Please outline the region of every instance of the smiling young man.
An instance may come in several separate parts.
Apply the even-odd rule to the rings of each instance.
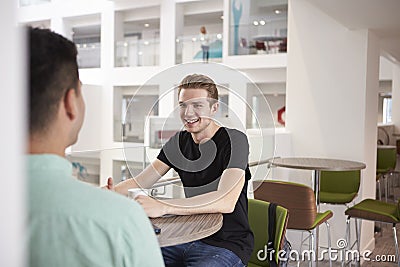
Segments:
[[[217,88],[213,80],[204,75],[193,74],[185,77],[179,85],[178,96],[180,114],[185,130],[177,133],[164,145],[155,161],[136,177],[122,182],[115,186],[115,190],[120,193],[126,195],[129,188],[138,187],[149,188],[172,167],[179,174],[184,188],[186,198],[165,200],[161,202],[149,197],[141,196],[136,198],[150,217],[157,217],[167,214],[185,215],[201,213],[223,213],[223,225],[221,229],[211,236],[200,240],[180,245],[162,248],[165,266],[244,266],[248,261],[253,249],[253,236],[248,223],[247,184],[251,176],[248,166],[249,147],[246,135],[237,130],[221,127],[212,119],[219,107]],[[111,178],[107,187],[113,188]]]

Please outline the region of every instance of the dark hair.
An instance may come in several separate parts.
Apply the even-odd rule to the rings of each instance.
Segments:
[[[182,88],[185,89],[202,89],[206,90],[208,94],[208,98],[217,100],[218,102],[218,90],[216,86],[216,85],[212,79],[205,75],[199,74],[190,74],[183,78],[183,79],[178,87],[178,98]]]
[[[79,80],[78,67],[76,59],[77,55],[77,50],[75,44],[71,41],[56,33],[46,29],[32,28],[28,27],[29,37],[29,129],[31,134],[46,130],[55,118],[61,100],[65,95],[68,89],[74,88],[78,92],[78,86]]]

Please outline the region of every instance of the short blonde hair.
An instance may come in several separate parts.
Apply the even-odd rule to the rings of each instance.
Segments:
[[[181,91],[181,89],[202,89],[206,90],[208,94],[208,98],[213,99],[217,102],[218,100],[218,90],[216,85],[214,81],[209,77],[205,75],[199,74],[190,74],[183,78],[183,79],[178,87],[178,98]]]

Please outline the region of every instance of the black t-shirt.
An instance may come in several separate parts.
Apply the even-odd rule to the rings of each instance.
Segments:
[[[245,182],[233,212],[228,214],[223,214],[223,227],[217,232],[209,237],[202,239],[203,242],[211,245],[225,248],[230,250],[240,257],[243,263],[247,264],[253,249],[254,238],[248,222],[248,210],[247,187],[251,174],[248,165],[249,146],[246,135],[238,130],[220,127],[212,138],[203,144],[196,144],[193,140],[191,134],[186,131],[179,132],[172,137],[168,141],[161,150],[157,158],[175,170],[179,175],[183,184],[186,197],[190,197],[216,190],[221,176],[224,170],[230,168],[239,168],[245,171]]]

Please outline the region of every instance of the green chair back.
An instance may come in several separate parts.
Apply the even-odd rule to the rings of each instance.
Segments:
[[[395,147],[391,148],[378,148],[377,151],[377,172],[386,172],[392,170],[394,170],[396,166],[396,162],[397,158],[396,159],[397,152]]]
[[[321,203],[339,204],[343,204],[350,203],[356,196],[359,190],[360,184],[360,177],[361,173],[360,170],[355,170],[353,171],[321,171],[320,182],[320,193],[319,197]]]
[[[261,267],[270,266],[267,260],[263,261],[259,260],[256,254],[261,250],[264,252],[260,255],[264,255],[265,250],[265,246],[268,242],[268,219],[269,221],[268,214],[269,203],[261,200],[249,199],[248,214],[249,221],[250,227],[253,232],[254,236],[254,248],[250,260],[248,264],[249,267],[255,267],[259,266]],[[275,251],[279,251],[281,248],[282,239],[285,232],[287,219],[288,215],[288,211],[284,208],[280,206],[277,206],[276,215],[276,228],[275,234],[274,247]],[[278,261],[278,256],[276,253],[276,258]]]

